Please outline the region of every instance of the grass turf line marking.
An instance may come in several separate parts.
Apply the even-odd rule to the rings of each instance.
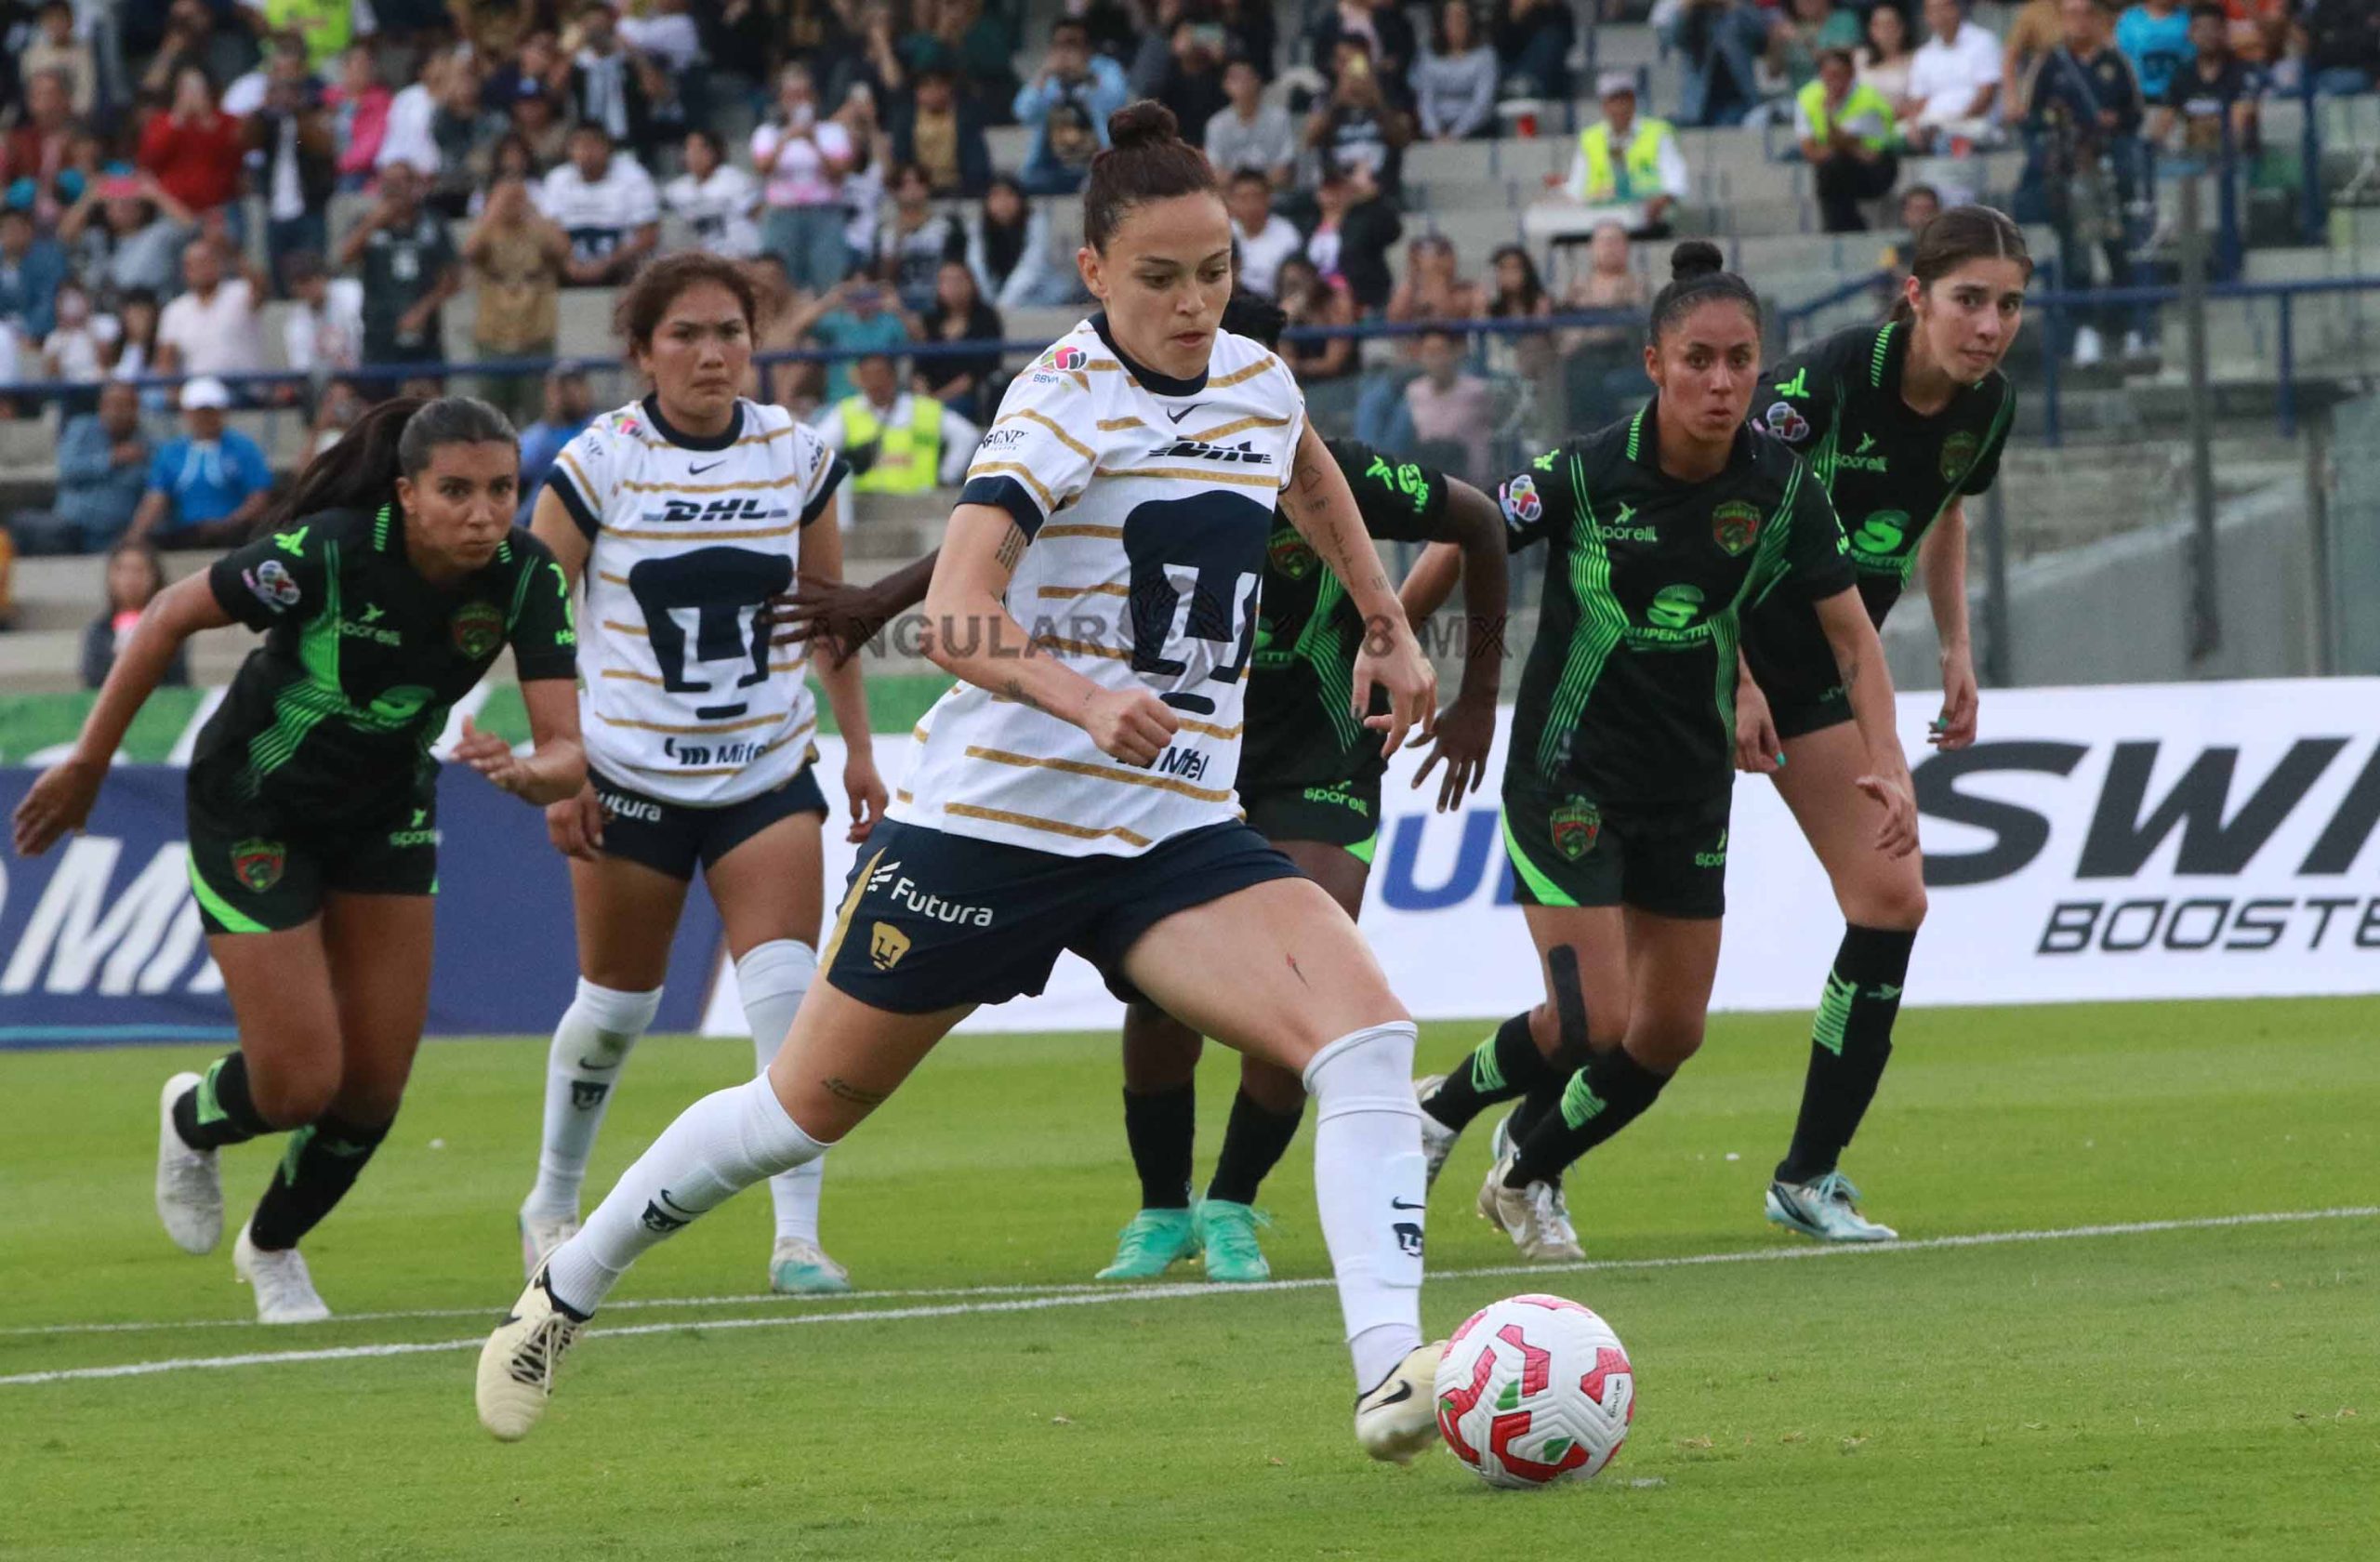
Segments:
[[[1813,1260],[2166,1233],[2380,1217],[2380,1206],[2368,1205],[1938,1237],[1876,1244],[1787,1247],[1646,1259],[1483,1266],[1436,1272],[1441,1279],[1644,1271],[1727,1264]],[[926,1305],[692,1320],[591,1330],[588,1340],[637,1337],[706,1329],[738,1329],[977,1316],[1134,1301],[1172,1300],[1319,1289],[1335,1283],[1329,1276],[1243,1284],[1194,1282],[1124,1288],[1053,1287],[1036,1294]],[[404,1356],[477,1349],[484,1338],[454,1341],[376,1344],[324,1348],[172,1358],[97,1367],[48,1370],[0,1376],[0,1387],[135,1377],[177,1371]],[[688,1299],[679,1305],[734,1304],[740,1298]],[[380,1317],[452,1316],[444,1311]]]

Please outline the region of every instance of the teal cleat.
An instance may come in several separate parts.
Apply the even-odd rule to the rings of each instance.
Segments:
[[[1210,1198],[1201,1201],[1195,1210],[1194,1224],[1197,1240],[1203,1247],[1206,1278],[1219,1283],[1256,1283],[1270,1279],[1270,1268],[1258,1242],[1257,1230],[1271,1225],[1272,1217],[1246,1204]]]
[[[771,1291],[780,1295],[837,1294],[851,1291],[847,1270],[826,1253],[817,1243],[799,1238],[779,1238],[774,1246],[770,1266]]]
[[[1191,1211],[1184,1209],[1144,1209],[1122,1229],[1115,1261],[1095,1275],[1097,1280],[1147,1279],[1160,1277],[1171,1264],[1198,1253],[1199,1242]]]
[[[1895,1229],[1866,1218],[1857,1207],[1860,1196],[1857,1187],[1837,1170],[1806,1184],[1795,1185],[1774,1180],[1765,1194],[1765,1217],[1773,1223],[1825,1241],[1859,1243],[1886,1242],[1898,1238]]]

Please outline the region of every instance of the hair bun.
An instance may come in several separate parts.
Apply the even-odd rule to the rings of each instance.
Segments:
[[[1155,99],[1144,99],[1128,104],[1113,113],[1108,119],[1109,142],[1117,151],[1142,145],[1158,145],[1180,139],[1179,122],[1172,111]]]
[[[1681,283],[1721,272],[1725,270],[1724,257],[1716,245],[1706,240],[1688,240],[1674,246],[1671,258],[1672,280]]]

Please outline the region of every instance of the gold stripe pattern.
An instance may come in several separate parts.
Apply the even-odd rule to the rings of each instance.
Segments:
[[[1043,427],[1053,434],[1069,449],[1088,460],[1096,462],[1095,453],[1072,436],[1057,422],[1034,409],[1026,408],[998,420],[1002,423],[1020,419],[1031,421]]]
[[[1120,526],[1083,523],[1069,523],[1044,526],[1037,533],[1037,540],[1059,539],[1079,537],[1121,540],[1124,529]]]
[[[643,483],[623,478],[616,486],[623,491],[654,493],[719,494],[789,487],[803,480],[800,474],[789,473],[780,478],[709,484],[688,483]]]
[[[1182,436],[1186,440],[1198,441],[1210,441],[1256,429],[1286,427],[1289,421],[1286,417],[1251,416],[1205,430]]]
[[[1183,717],[1177,720],[1179,730],[1226,741],[1239,738],[1245,731],[1245,722],[1225,727]]]
[[[1233,794],[1228,788],[1215,789],[1198,788],[1171,777],[1160,776],[1064,759],[1027,756],[970,745],[964,751],[967,757],[1016,767],[1042,769],[1171,792],[1201,801],[1217,802],[1228,801]]]
[[[786,536],[800,530],[798,520],[777,527],[751,529],[686,531],[682,530],[632,529],[603,523],[601,529],[605,534],[634,538],[707,543],[722,540],[753,540]]]
[[[1044,484],[1025,465],[1010,462],[975,462],[967,471],[966,477],[970,482],[979,475],[997,473],[1008,473],[1022,479],[1039,499],[1046,512],[1057,509],[1057,503]]]
[[[1224,376],[1210,379],[1207,386],[1210,390],[1228,388],[1255,377],[1278,364],[1277,357],[1268,354],[1264,359]]]
[[[1038,589],[1038,596],[1044,599],[1074,599],[1088,595],[1106,595],[1125,598],[1130,594],[1128,586],[1113,583],[1100,583],[1081,586],[1046,586]]]
[[[1276,487],[1275,480],[1268,476],[1182,468],[1137,468],[1117,469],[1099,467],[1094,469],[1093,476],[1104,478],[1131,478],[1173,479],[1202,483],[1211,483],[1272,489]]]
[[[611,727],[679,735],[702,736],[768,726],[783,720],[780,715],[766,715],[726,723],[679,725],[615,718],[599,711],[596,718]]]
[[[1101,431],[1117,431],[1131,429],[1148,427],[1145,423],[1134,417],[1116,419],[1102,419],[1097,422],[1096,427]]]
[[[1094,840],[1111,836],[1136,847],[1145,848],[1153,844],[1152,840],[1122,826],[1095,827],[958,802],[943,804],[942,811],[945,814],[981,819],[1083,840]]]
[[[1038,636],[1031,640],[1030,644],[1056,650],[1067,654],[1129,662],[1131,656],[1129,650],[1104,646],[1093,643],[1049,636]]]

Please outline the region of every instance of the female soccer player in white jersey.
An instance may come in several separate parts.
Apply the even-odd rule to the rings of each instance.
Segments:
[[[550,836],[571,861],[581,978],[550,1047],[537,1181],[519,1214],[526,1272],[577,1229],[581,1182],[604,1110],[629,1052],[658,1009],[672,937],[697,863],[720,910],[760,1067],[775,1054],[814,975],[823,898],[822,825],[830,809],[813,773],[815,716],[801,654],[772,652],[762,605],[795,577],[840,578],[842,548],[833,507],[842,463],[784,409],[740,399],[759,312],[752,285],[732,262],[699,251],[668,258],[645,271],[619,299],[621,334],[654,393],[598,419],[562,450],[537,501],[532,530],[587,592],[579,630],[588,786],[547,812]],[[820,1163],[814,1159],[772,1179],[777,1227],[768,1272],[774,1291],[803,1292],[848,1290],[846,1274],[818,1245]],[[859,668],[818,669],[844,738],[852,839],[864,840],[887,801],[873,761]]]
[[[602,1297],[642,1251],[744,1186],[814,1158],[865,1119],[974,1006],[1038,991],[1067,947],[1209,1036],[1301,1073],[1316,1107],[1316,1194],[1357,1377],[1355,1434],[1372,1457],[1406,1460],[1435,1437],[1432,1376],[1441,1347],[1422,1344],[1419,1315],[1424,1190],[1418,1118],[1405,1076],[1415,1030],[1343,910],[1237,818],[1232,789],[1265,548],[1281,489],[1295,483],[1304,536],[1375,625],[1353,677],[1356,709],[1384,685],[1392,713],[1368,719],[1391,748],[1433,709],[1435,681],[1403,619],[1344,483],[1276,356],[1218,327],[1231,278],[1231,234],[1212,170],[1160,105],[1120,109],[1086,187],[1080,272],[1104,310],[1060,340],[1012,383],[950,522],[926,607],[934,660],[961,681],[927,716],[891,814],[854,869],[814,986],[765,1079],[703,1099],[670,1126],[529,1286],[483,1349],[476,1387],[481,1423],[503,1439],[522,1437],[546,1408],[557,1361]]]

